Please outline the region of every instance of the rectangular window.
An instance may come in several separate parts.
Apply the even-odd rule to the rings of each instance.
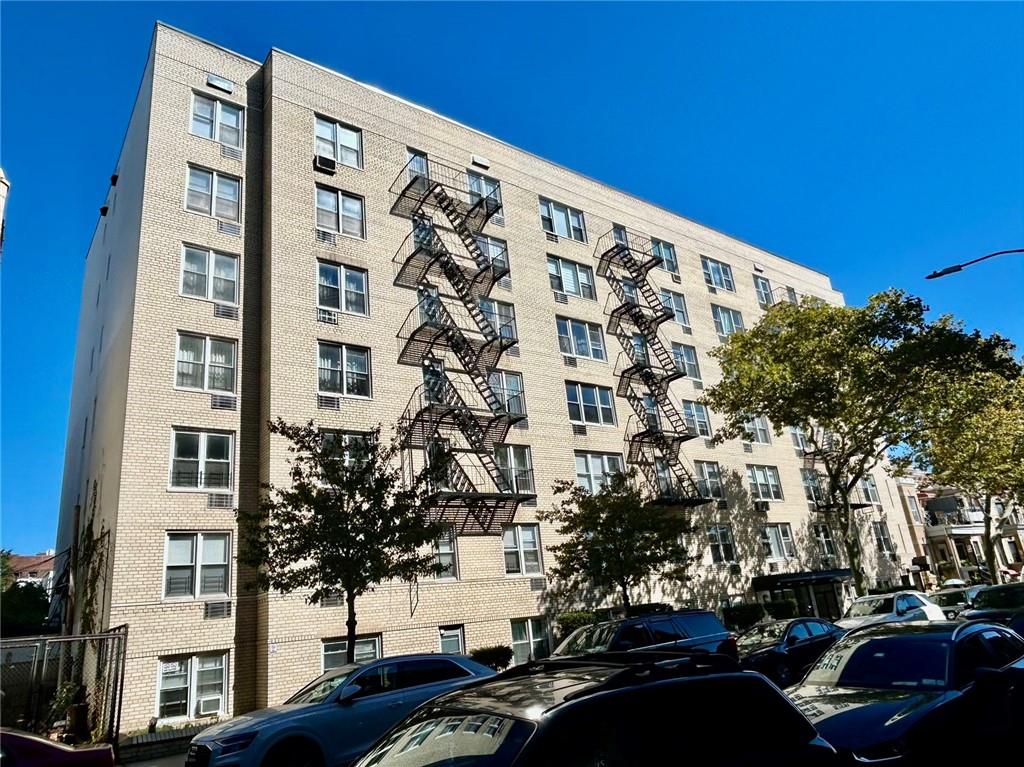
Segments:
[[[495,266],[509,269],[510,265],[508,255],[507,242],[502,239],[479,233],[476,237],[476,243],[489,262]]]
[[[359,169],[363,167],[362,132],[358,129],[317,116],[315,130],[315,151],[316,155],[332,159],[343,165]]]
[[[506,574],[538,574],[542,571],[540,554],[539,531],[539,526],[534,524],[518,524],[503,527],[503,546]]]
[[[872,527],[876,544],[877,552],[884,554],[891,554],[895,553],[895,548],[891,539],[886,521],[872,521]]]
[[[761,465],[747,465],[747,474],[751,495],[754,499],[764,501],[783,500],[783,496],[777,468],[773,466]]]
[[[744,330],[744,326],[742,316],[740,312],[736,310],[713,304],[711,306],[714,323],[717,332],[720,338],[725,338],[736,332]]]
[[[592,494],[597,492],[609,482],[612,476],[623,472],[623,465],[621,456],[616,454],[585,452],[576,452],[575,456],[577,484],[585,488]]]
[[[771,559],[784,559],[796,557],[795,546],[793,542],[791,527],[789,523],[765,525],[762,529],[762,545],[765,555]]]
[[[615,426],[615,419],[611,388],[566,381],[566,395],[570,421],[578,423]]]
[[[909,510],[910,509],[914,522],[920,524],[922,523],[922,517],[920,507],[917,498],[911,495],[905,496]]]
[[[701,256],[701,260],[704,277],[706,284],[717,289],[723,289],[731,292],[735,292],[735,287],[731,268],[728,264],[709,258],[705,256]]]
[[[191,718],[227,714],[226,678],[227,656],[222,653],[189,656],[159,659],[159,675],[157,713],[158,719]]]
[[[511,621],[513,664],[517,665],[545,658],[549,655],[549,650],[547,636],[542,618],[534,617],[535,618],[515,619]]]
[[[836,550],[829,525],[821,523],[815,523],[812,528],[815,537],[822,552],[825,556],[836,557]]]
[[[540,217],[544,231],[581,242],[586,242],[586,232],[584,215],[581,211],[544,198],[539,198]]]
[[[596,299],[592,268],[548,254],[547,258],[550,286],[554,291],[573,295],[589,299]]]
[[[663,269],[673,274],[678,274],[679,270],[678,263],[674,247],[672,244],[652,238],[652,252],[654,256],[661,259],[659,265]]]
[[[367,398],[371,397],[370,354],[369,349],[348,345],[318,342],[318,391],[323,394],[338,394],[346,396]]]
[[[323,444],[325,451],[332,454],[335,460],[341,460],[344,466],[351,467],[363,464],[367,461],[373,446],[368,434],[363,432],[323,430],[322,435]]]
[[[508,371],[492,371],[487,378],[490,387],[506,412],[515,415],[526,415],[525,398],[521,374]]]
[[[348,644],[346,639],[329,639],[322,642],[322,667],[324,672],[346,665]],[[381,658],[381,637],[377,635],[359,637],[355,638],[355,646],[354,659],[356,663],[366,663]]]
[[[176,387],[233,393],[235,386],[235,341],[179,333],[177,347]]]
[[[470,204],[475,205],[486,198],[501,205],[501,190],[499,181],[473,171],[467,171]],[[503,211],[499,209],[490,219],[493,224],[504,225]]]
[[[753,280],[758,302],[761,307],[766,309],[774,303],[773,299],[771,286],[768,279],[758,275],[753,275]]]
[[[869,502],[875,504],[880,504],[880,500],[875,480],[873,476],[868,476],[860,480],[859,486],[864,499]]]
[[[441,579],[458,579],[458,573],[456,543],[456,537],[453,529],[448,528],[435,542],[434,547],[435,563],[443,569],[437,577]]]
[[[797,293],[795,289],[790,286],[786,286],[785,290],[786,292],[786,301],[796,306],[799,302]]]
[[[801,468],[801,474],[806,500],[816,503],[825,503],[825,494],[822,485],[823,476],[817,471],[811,468]]]
[[[318,265],[318,286],[317,307],[366,316],[368,312],[368,300],[367,271],[343,265],[320,261]]]
[[[194,92],[191,127],[191,133],[201,137],[215,140],[230,147],[241,148],[243,139],[244,110],[237,106],[209,97]]]
[[[556,317],[556,324],[560,351],[567,355],[605,361],[606,356],[601,325],[562,317]]]
[[[688,428],[693,432],[706,437],[711,437],[711,430],[708,412],[704,405],[694,401],[684,400],[681,402],[685,422]]]
[[[712,561],[716,564],[731,563],[736,561],[735,556],[735,548],[731,528],[729,525],[713,525],[708,528],[708,538],[712,556]]]
[[[720,499],[724,497],[721,482],[721,476],[720,467],[717,462],[707,461],[695,461],[694,464],[697,477],[697,483],[698,489],[702,497],[716,498]]]
[[[186,245],[183,248],[180,290],[183,295],[234,305],[238,304],[238,261],[237,257]]]
[[[760,415],[756,415],[751,417],[745,424],[745,439],[751,442],[762,444],[770,444],[771,442],[769,425],[765,417]]]
[[[690,325],[685,299],[682,294],[676,292],[663,289],[660,293],[660,298],[663,305],[672,311],[674,321],[678,324],[689,329]]]
[[[673,356],[677,369],[681,371],[689,378],[699,381],[701,380],[701,376],[695,347],[688,345],[673,342],[672,345]]]
[[[480,308],[486,316],[492,327],[502,338],[514,340],[518,338],[515,320],[515,313],[514,306],[510,303],[495,300],[488,298],[480,298],[479,303]]]
[[[364,212],[364,198],[343,191],[317,185],[315,198],[316,204],[316,225],[318,229],[359,238],[365,238]]]
[[[464,628],[461,624],[453,626],[445,626],[439,627],[439,631],[440,651],[443,653],[460,655],[465,653]]]
[[[790,425],[789,430],[794,447],[804,452],[807,452],[811,450],[808,440],[807,435],[801,427],[791,426]]]
[[[173,450],[170,481],[171,488],[206,489],[225,489],[231,487],[232,443],[232,434],[222,433],[179,430],[173,430]]]
[[[514,493],[531,493],[535,492],[530,451],[529,446],[499,445],[495,447],[495,460],[499,469]]]
[[[188,210],[198,212],[231,222],[240,222],[241,179],[195,167],[189,166],[187,187],[186,206]]]
[[[210,597],[224,597],[229,594],[230,578],[230,537],[228,533],[193,532],[189,533],[168,533],[166,538],[164,599],[190,599]]]

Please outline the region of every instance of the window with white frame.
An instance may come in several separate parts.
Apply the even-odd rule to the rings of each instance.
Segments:
[[[325,453],[332,455],[333,459],[341,461],[344,466],[353,467],[365,463],[368,459],[372,447],[370,435],[365,432],[322,430],[322,442]]]
[[[556,317],[556,324],[560,350],[563,354],[603,361],[607,360],[603,339],[603,332],[600,324],[587,322],[563,317]]]
[[[659,456],[655,458],[655,471],[658,491],[660,496],[672,496],[675,488],[675,481],[667,460],[663,457]]]
[[[186,208],[191,211],[198,212],[231,222],[240,222],[241,180],[242,179],[189,165],[187,185]]]
[[[678,324],[683,327],[689,328],[690,326],[685,298],[682,294],[664,289],[660,291],[660,298],[663,305],[672,311],[674,321]]]
[[[701,255],[702,268],[706,284],[715,288],[735,292],[735,286],[731,268],[728,264]]]
[[[714,324],[718,335],[722,338],[728,337],[734,333],[744,330],[744,326],[741,313],[737,310],[713,304],[711,306]]]
[[[548,643],[547,632],[545,631],[543,619],[539,617],[516,619],[511,620],[511,627],[513,658],[513,664],[517,665],[545,658],[550,654]]]
[[[483,199],[487,198],[501,205],[500,181],[473,171],[467,171],[470,204],[475,205]],[[499,209],[490,219],[493,224],[504,225],[503,210]]]
[[[832,557],[836,557],[836,549],[830,528],[827,524],[821,523],[815,523],[812,527],[812,531],[821,551],[825,556]]]
[[[585,221],[583,212],[554,201],[541,197],[539,201],[539,207],[542,225],[544,231],[581,242],[586,242],[586,232]]]
[[[888,554],[895,554],[895,549],[889,531],[886,520],[879,520],[877,521],[872,521],[872,528],[876,544],[876,548],[879,553]]]
[[[766,418],[762,415],[753,415],[745,424],[745,439],[752,442],[762,444],[771,444],[770,432],[770,428]]]
[[[721,472],[719,464],[713,461],[695,461],[694,464],[697,477],[697,486],[701,496],[720,499],[724,497],[721,481]]]
[[[226,433],[174,429],[173,433],[170,487],[177,489],[225,489],[231,487],[232,445],[232,434]]]
[[[875,480],[873,476],[867,476],[860,480],[859,486],[863,497],[869,502],[873,504],[880,504],[880,500]]]
[[[637,293],[636,282],[629,278],[621,277],[619,282],[624,293],[628,304],[635,305],[639,303]]]
[[[786,286],[785,290],[786,294],[786,301],[794,305],[799,303],[797,292],[794,288],[790,286]]]
[[[514,493],[534,493],[534,485],[530,450],[529,446],[511,445],[497,445],[495,449],[495,460],[499,469]]]
[[[770,281],[766,278],[759,275],[753,275],[753,281],[759,305],[763,308],[767,308],[774,303]]]
[[[612,391],[609,387],[605,387],[566,381],[566,395],[570,421],[576,423],[615,426],[615,420]]]
[[[235,341],[183,333],[178,333],[177,344],[176,387],[209,391],[233,393],[235,388]]]
[[[701,381],[701,376],[695,347],[689,345],[672,342],[672,349],[673,357],[677,368],[689,378],[697,381]]]
[[[443,653],[460,655],[465,653],[464,625],[439,626],[439,635],[440,651]]]
[[[367,288],[367,271],[340,264],[321,261],[318,264],[318,291],[317,304],[318,308],[329,309],[364,316],[368,314]]]
[[[823,476],[816,470],[812,468],[801,468],[801,474],[806,500],[816,503],[824,503],[826,499],[822,484]]]
[[[316,205],[316,227],[321,230],[359,238],[365,238],[364,201],[362,197],[340,190],[317,185],[315,197]]]
[[[592,494],[597,492],[609,482],[614,475],[623,472],[623,462],[620,454],[602,453],[576,451],[575,456],[577,484],[585,488]]]
[[[747,465],[747,472],[751,495],[754,499],[763,501],[784,500],[777,468],[773,466],[761,465]]]
[[[458,579],[458,572],[456,542],[456,537],[453,529],[449,528],[440,535],[434,544],[434,554],[435,562],[441,569],[436,577],[440,579]]]
[[[711,437],[711,430],[709,416],[706,406],[694,401],[684,400],[681,402],[684,419],[689,430],[702,436]]]
[[[673,244],[652,238],[652,252],[654,256],[660,258],[659,267],[673,274],[679,274],[679,268],[676,253]]]
[[[318,342],[318,391],[323,394],[337,394],[345,396],[371,398],[370,353],[367,348],[324,342]]]
[[[735,562],[735,547],[731,527],[725,524],[708,526],[708,539],[713,563],[722,564]]]
[[[486,316],[492,327],[502,339],[518,339],[515,318],[515,312],[513,304],[488,298],[480,298],[479,303],[480,308]]]
[[[512,575],[525,574],[538,574],[542,572],[539,536],[539,526],[534,524],[518,524],[503,527],[503,548],[506,574]]]
[[[228,596],[230,586],[230,534],[221,532],[173,532],[166,535],[164,599],[191,599]]]
[[[801,427],[791,426],[790,425],[789,430],[794,447],[804,452],[807,452],[811,449],[806,432]]]
[[[796,552],[792,536],[791,524],[786,523],[764,525],[762,529],[762,545],[765,556],[771,559],[780,559],[795,558]]]
[[[322,667],[324,672],[347,665],[347,654],[348,644],[347,639],[328,639],[322,641]],[[356,637],[354,644],[354,659],[356,663],[366,663],[381,658],[381,635],[371,635],[369,636]]]
[[[238,303],[238,257],[196,247],[185,245],[183,249],[181,283],[181,291],[183,295],[234,305]]]
[[[356,128],[324,118],[317,116],[315,130],[315,151],[316,155],[332,159],[340,164],[359,169],[363,167],[362,131]]]
[[[227,713],[227,656],[224,652],[189,656],[160,658],[157,709],[157,717],[162,720],[222,715]]]
[[[507,413],[514,415],[525,415],[526,411],[522,375],[516,372],[496,370],[488,374],[488,382],[491,389]]]
[[[215,140],[230,147],[241,148],[243,139],[244,110],[240,107],[196,93],[193,93],[193,100],[190,133],[201,137]]]
[[[908,507],[910,509],[914,522],[919,524],[922,523],[922,517],[920,507],[917,498],[913,495],[905,495]]]
[[[478,234],[475,239],[478,246],[490,263],[497,267],[508,269],[510,265],[508,257],[508,253],[507,242],[503,239],[483,234]]]
[[[590,299],[596,299],[594,284],[593,271],[591,267],[580,264],[548,254],[547,259],[549,278],[549,284],[554,291]]]

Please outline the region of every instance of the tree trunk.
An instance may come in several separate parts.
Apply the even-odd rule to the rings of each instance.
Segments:
[[[355,595],[351,592],[346,590],[347,618],[347,641],[346,662],[350,664],[354,662],[357,620],[355,606]]]
[[[860,532],[857,526],[854,511],[850,508],[849,491],[844,491],[842,495],[843,511],[845,518],[846,534],[843,539],[853,579],[854,588],[857,596],[863,596],[867,594],[867,586],[865,574],[863,568]]]
[[[991,582],[995,585],[1001,583],[1001,581],[996,562],[992,529],[991,507],[992,503],[992,495],[985,495],[984,520],[983,551],[987,566],[989,570]]]
[[[622,591],[623,599],[623,604],[627,614],[628,615],[629,608],[631,607],[631,602],[627,584],[623,582],[620,585]]]

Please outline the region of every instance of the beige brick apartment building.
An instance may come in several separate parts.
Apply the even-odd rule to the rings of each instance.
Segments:
[[[455,535],[436,544],[450,577],[383,585],[359,603],[360,656],[512,644],[520,660],[545,650],[548,616],[562,605],[545,572],[555,531],[535,520],[557,478],[594,485],[629,461],[662,493],[691,509],[700,531],[692,543],[699,562],[689,583],[636,596],[715,608],[730,600],[790,590],[807,610],[834,615],[846,595],[837,540],[812,511],[816,485],[806,482],[799,434],[752,422],[753,441],[713,446],[708,439],[719,419],[696,402],[720,373],[707,353],[731,331],[755,323],[767,304],[805,294],[841,303],[827,276],[704,227],[345,76],[275,49],[261,63],[158,24],[135,106],[87,259],[68,438],[58,551],[70,545],[78,504],[82,529],[91,521],[107,576],[94,606],[103,626],[130,625],[123,728],[233,713],[277,702],[344,655],[344,606],[308,606],[302,595],[258,594],[239,565],[235,509],[256,505],[261,481],[286,481],[285,446],[265,434],[266,419],[314,420],[324,429],[357,434],[377,424],[407,426],[410,465],[418,465],[441,437],[461,450],[442,511],[455,525]],[[873,522],[865,543],[873,578],[898,583],[914,555],[895,484],[880,470],[865,492]]]

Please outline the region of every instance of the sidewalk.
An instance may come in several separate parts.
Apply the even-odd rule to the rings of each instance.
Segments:
[[[153,759],[127,763],[134,767],[183,767],[185,758],[185,754],[181,753],[175,755],[162,757],[158,759]]]

